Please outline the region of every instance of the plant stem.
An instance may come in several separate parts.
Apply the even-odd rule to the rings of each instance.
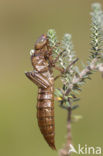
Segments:
[[[67,119],[67,141],[64,147],[65,148],[60,149],[59,152],[59,156],[70,156],[69,149],[70,149],[70,145],[72,142],[71,128],[71,117],[72,111],[71,107],[68,107],[67,112],[68,110]]]
[[[97,60],[98,62],[97,58],[95,58],[91,61],[90,65],[89,65],[84,69],[80,72],[79,77],[75,75],[73,79],[71,84],[69,85],[69,89],[67,91],[65,95],[67,96],[71,91],[73,88],[74,84],[75,84],[81,81],[84,76],[87,75],[88,72],[93,72],[91,71],[97,70],[101,72],[103,72],[103,64],[101,63],[97,64]],[[68,113],[67,120],[67,141],[63,148],[59,150],[59,156],[70,156],[71,154],[69,153],[70,145],[71,143],[72,145],[72,141],[71,128],[71,121],[72,111],[71,107],[67,107],[69,108],[66,108]],[[68,100],[70,105],[71,105],[70,100]]]
[[[71,146],[70,145],[72,141],[71,130],[71,117],[72,111],[70,107],[69,106],[68,111],[67,124],[67,146]]]
[[[65,94],[67,96],[72,90],[75,84],[76,84],[81,81],[84,76],[88,74],[88,72],[93,72],[91,71],[97,70],[101,72],[103,72],[103,64],[101,63],[97,65],[96,63],[98,62],[97,58],[94,58],[90,64],[91,65],[89,65],[84,69],[80,72],[79,76],[74,75],[76,76],[74,76],[72,81],[69,85],[68,89]]]

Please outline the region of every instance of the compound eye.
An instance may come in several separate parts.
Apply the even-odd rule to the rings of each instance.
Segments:
[[[44,35],[42,35],[41,38],[41,42],[44,42],[46,40],[46,36]]]
[[[47,40],[46,35],[42,35],[36,42],[35,47],[36,50],[38,50],[42,48],[43,48],[43,47],[47,42]]]

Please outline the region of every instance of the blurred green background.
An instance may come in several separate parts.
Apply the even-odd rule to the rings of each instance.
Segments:
[[[30,60],[29,51],[33,48],[35,40],[43,33],[47,32],[48,28],[55,28],[57,32],[59,39],[61,39],[63,34],[67,32],[72,34],[74,44],[77,55],[85,63],[87,59],[89,54],[90,40],[89,36],[90,34],[89,27],[90,29],[90,19],[91,3],[96,2],[93,0],[21,0],[1,0],[0,3],[0,72],[1,70],[0,79],[0,156],[35,156],[33,155],[42,156],[55,156],[58,154],[56,152],[52,151],[44,140],[40,132],[37,124],[36,113],[36,107],[37,87],[30,82],[24,75],[24,70],[28,71],[32,69]],[[95,73],[92,77],[92,81],[88,81],[80,95],[80,108],[73,112],[73,114],[79,114],[83,115],[83,119],[76,123],[72,127],[73,142],[76,148],[77,144],[86,145],[99,146],[103,147],[103,80],[101,77],[100,73]],[[65,142],[66,132],[66,120],[67,116],[66,111],[59,108],[57,103],[55,103],[56,136],[56,143],[57,149],[61,148]],[[102,4],[103,4],[103,0],[96,0]]]

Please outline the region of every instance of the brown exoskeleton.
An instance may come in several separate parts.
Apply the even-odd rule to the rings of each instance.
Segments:
[[[54,132],[55,127],[54,120],[54,79],[53,75],[51,59],[52,57],[52,53],[49,49],[48,51],[48,42],[47,37],[46,35],[42,35],[36,42],[33,53],[31,55],[31,60],[34,71],[28,72],[25,73],[28,78],[38,86],[38,90],[37,105],[37,114],[38,124],[42,134],[49,145],[52,149],[56,149],[54,141],[55,131]]]
[[[65,71],[63,68],[56,67],[55,63],[58,61],[59,57],[62,53],[62,52],[58,54],[58,56],[53,61],[52,54],[52,50],[49,45],[49,42],[46,35],[43,35],[36,41],[33,52],[32,50],[31,53],[31,60],[33,68],[33,71],[25,73],[28,78],[34,83],[38,86],[38,90],[37,105],[37,115],[38,123],[40,130],[44,137],[47,142],[52,149],[56,149],[55,144],[54,138],[55,136],[55,132],[54,113],[54,80],[55,80],[60,77],[63,73],[68,71],[72,64],[73,64],[79,59],[74,60],[71,64],[70,63]],[[53,73],[52,67],[54,67],[62,73],[58,76],[54,78]]]

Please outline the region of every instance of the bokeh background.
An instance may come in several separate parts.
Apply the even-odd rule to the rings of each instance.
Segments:
[[[0,155],[4,156],[55,156],[58,154],[56,152],[52,151],[44,140],[40,132],[37,124],[36,113],[36,107],[37,87],[30,82],[24,75],[24,70],[28,71],[32,69],[30,60],[29,51],[33,48],[35,40],[43,33],[47,32],[48,28],[54,28],[57,32],[59,40],[61,39],[63,34],[67,32],[71,34],[73,38],[73,42],[75,46],[75,50],[78,57],[85,63],[89,55],[90,41],[89,34],[90,36],[90,19],[91,3],[95,2],[94,0],[21,0],[0,0]],[[89,146],[101,146],[103,151],[103,80],[101,77],[100,73],[95,73],[92,77],[92,81],[88,81],[80,95],[81,100],[78,103],[80,104],[80,108],[73,112],[73,114],[79,114],[83,116],[83,119],[76,123],[72,125],[72,130],[73,142],[76,148],[78,144],[84,145],[86,144]],[[67,116],[66,111],[59,108],[57,103],[55,103],[56,136],[56,143],[57,149],[61,148],[66,138],[66,120]],[[103,0],[97,0],[96,2],[100,2],[103,6]],[[59,82],[55,84],[58,86]]]

